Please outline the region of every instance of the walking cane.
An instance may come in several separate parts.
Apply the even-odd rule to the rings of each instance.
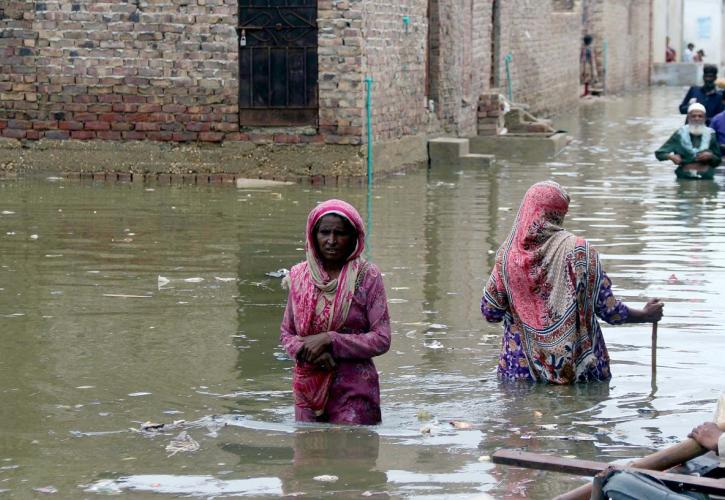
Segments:
[[[656,320],[653,324],[652,329],[651,366],[653,381],[656,376],[657,360],[657,327],[658,323]]]

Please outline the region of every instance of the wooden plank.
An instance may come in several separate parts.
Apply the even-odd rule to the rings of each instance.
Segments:
[[[680,474],[675,474],[632,467],[624,465],[614,465],[606,463],[586,460],[566,459],[554,456],[533,453],[515,450],[502,449],[495,452],[492,456],[492,461],[495,463],[542,470],[568,473],[578,475],[593,476],[609,467],[619,470],[625,471],[642,472],[660,480],[669,486],[682,487],[694,491],[711,494],[725,495],[725,480],[705,478]]]

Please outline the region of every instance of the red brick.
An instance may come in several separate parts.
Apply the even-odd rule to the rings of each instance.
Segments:
[[[112,110],[115,112],[133,113],[137,111],[138,107],[138,104],[130,103],[117,103],[112,105]]]
[[[199,132],[199,140],[207,142],[221,142],[224,138],[224,134],[216,132]]]
[[[96,133],[94,131],[86,130],[73,130],[75,131],[71,131],[71,137],[72,139],[76,139],[83,140],[92,139],[96,137]]]
[[[60,121],[58,125],[58,128],[62,130],[79,130],[83,129],[83,123],[82,123],[78,121]]]
[[[130,103],[135,103],[137,104],[146,102],[146,97],[137,95],[123,95],[123,102]]]
[[[135,130],[138,131],[156,131],[160,130],[160,124],[155,122],[136,122],[135,125]]]
[[[84,123],[84,128],[88,130],[98,130],[96,131],[105,130],[110,130],[110,125],[108,122],[98,121],[90,121]]]
[[[210,130],[210,125],[209,123],[199,122],[190,122],[186,124],[186,128],[188,131],[197,132],[206,132]]]
[[[142,140],[146,139],[146,134],[145,132],[137,131],[123,131],[121,136],[125,139],[132,140]]]
[[[172,140],[178,142],[187,142],[196,141],[198,138],[198,134],[194,132],[174,132],[172,135]]]
[[[2,130],[2,135],[3,137],[14,138],[24,138],[26,134],[26,130],[17,129],[13,129],[7,128]]]
[[[141,113],[152,113],[159,112],[162,110],[162,106],[158,104],[152,104],[146,103],[144,104],[140,104],[138,108],[138,112]]]
[[[47,130],[54,129],[58,128],[58,121],[50,120],[52,121],[37,121],[33,122],[33,128],[37,130]]]
[[[173,132],[169,131],[149,131],[147,135],[149,140],[162,141],[169,141],[173,140]]]
[[[274,143],[280,143],[295,144],[300,142],[300,138],[298,135],[290,134],[275,134],[274,137]]]
[[[120,122],[125,120],[126,116],[125,114],[115,113],[103,113],[98,115],[98,120],[105,122]]]
[[[26,133],[26,138],[30,140],[36,140],[40,138],[41,134],[42,133],[38,130],[28,130]]]
[[[124,131],[132,130],[134,128],[134,124],[129,122],[122,121],[120,122],[112,122],[111,125],[111,129],[113,130]]]
[[[12,120],[8,120],[8,128],[15,129],[31,129],[32,127],[32,122],[28,120],[22,120],[10,119]]]
[[[252,133],[248,135],[250,141],[256,144],[268,144],[273,142],[273,134],[268,134]]]
[[[97,132],[97,138],[104,140],[121,140],[122,136],[120,131],[102,130]]]
[[[69,139],[70,137],[69,133],[66,131],[55,130],[51,130],[43,133],[43,137],[49,139],[58,140],[62,140]]]

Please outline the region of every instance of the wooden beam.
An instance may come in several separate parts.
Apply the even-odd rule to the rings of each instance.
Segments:
[[[725,495],[725,480],[669,473],[644,469],[623,465],[616,465],[600,462],[586,460],[566,459],[558,457],[515,450],[502,449],[495,452],[492,456],[492,462],[499,464],[586,476],[593,476],[609,467],[624,471],[641,472],[660,480],[669,486],[682,487],[688,490],[711,494]]]

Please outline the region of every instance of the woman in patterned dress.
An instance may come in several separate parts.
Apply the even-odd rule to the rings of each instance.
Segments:
[[[535,184],[525,194],[510,234],[497,253],[494,267],[483,292],[481,307],[485,319],[491,322],[504,321],[504,332],[498,367],[499,378],[506,380],[525,380],[558,384],[610,379],[609,356],[596,316],[611,324],[660,321],[664,304],[657,299],[650,299],[641,310],[628,307],[613,296],[611,282],[602,268],[597,251],[584,239],[575,236],[561,227],[569,205],[569,196],[559,184],[548,181]]]
[[[306,260],[291,268],[289,278],[289,297],[281,329],[280,341],[290,357],[294,360],[293,387],[296,421],[372,425],[381,422],[378,373],[371,359],[388,351],[391,337],[386,295],[380,269],[361,257],[365,244],[364,223],[355,208],[342,200],[329,200],[313,208],[308,217],[306,231]]]

